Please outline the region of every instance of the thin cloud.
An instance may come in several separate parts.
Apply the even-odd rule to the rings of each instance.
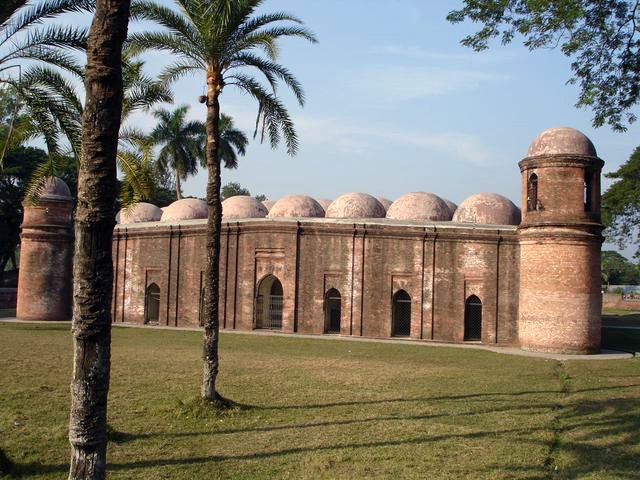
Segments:
[[[379,150],[381,140],[386,143],[391,142],[402,145],[422,148],[440,154],[445,153],[463,162],[478,165],[488,165],[492,157],[490,150],[477,136],[456,132],[418,132],[395,131],[385,128],[373,126],[358,126],[340,121],[336,119],[320,118],[311,118],[304,115],[296,120],[302,144],[310,143],[318,145],[331,146],[345,153],[362,156]]]
[[[366,69],[355,74],[353,81],[355,89],[368,96],[373,95],[379,96],[382,88],[385,94],[379,98],[387,102],[414,100],[429,97],[456,94],[478,90],[485,84],[504,82],[511,78],[507,75],[498,73],[458,68],[429,67],[387,66],[381,66],[374,69]]]

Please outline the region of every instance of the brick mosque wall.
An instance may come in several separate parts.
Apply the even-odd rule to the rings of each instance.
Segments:
[[[425,225],[406,224],[382,219],[356,223],[324,219],[292,220],[248,219],[223,224],[220,265],[220,325],[222,329],[252,330],[255,325],[255,301],[260,280],[270,273],[278,278],[283,286],[282,332],[320,334],[325,331],[325,293],[333,287],[341,293],[341,335],[389,338],[392,334],[392,297],[399,289],[405,290],[411,297],[411,339],[463,342],[465,301],[471,295],[476,295],[482,300],[482,342],[518,345],[518,312],[520,256],[516,227],[481,227],[448,222]],[[113,318],[115,322],[145,323],[145,288],[155,282],[160,288],[159,325],[199,326],[200,297],[205,260],[205,220],[192,220],[173,225],[156,223],[117,226],[114,233],[114,279]]]

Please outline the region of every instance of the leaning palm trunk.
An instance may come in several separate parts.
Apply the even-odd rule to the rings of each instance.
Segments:
[[[78,182],[78,202],[75,221],[75,233],[73,315],[74,365],[71,386],[71,406],[69,436],[72,452],[69,479],[105,479],[107,437],[106,433],[107,400],[110,371],[110,345],[111,325],[110,312],[113,273],[111,249],[116,193],[116,156],[122,104],[121,48],[126,37],[130,0],[97,0],[96,9],[89,36],[85,85],[87,96],[82,121],[83,127],[81,161]]]
[[[222,215],[222,208],[220,196],[221,184],[220,167],[218,143],[219,139],[219,122],[220,110],[218,98],[221,88],[219,81],[216,77],[210,75],[207,80],[208,87],[206,127],[207,141],[205,153],[208,171],[207,192],[208,215],[207,228],[207,259],[204,283],[209,287],[205,289],[204,307],[205,311],[205,318],[203,350],[203,374],[202,395],[205,400],[213,401],[217,399],[215,384],[218,371],[218,363],[219,311],[218,307],[219,297],[219,268],[220,234]]]

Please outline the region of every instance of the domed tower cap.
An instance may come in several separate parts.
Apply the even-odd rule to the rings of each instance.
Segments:
[[[247,218],[264,218],[268,213],[268,209],[260,202],[254,198],[249,196],[234,196],[228,198],[222,202],[223,212],[223,219],[227,220]]]
[[[404,195],[396,200],[388,209],[386,217],[390,219],[402,220],[431,221],[451,221],[452,213],[446,203],[438,196],[432,193],[424,192],[413,192]]]
[[[518,225],[520,222],[520,211],[516,205],[507,198],[495,193],[478,193],[464,200],[456,210],[453,216],[453,222],[482,224],[503,225]]]
[[[197,219],[206,219],[208,216],[208,209],[207,204],[203,200],[192,198],[186,198],[174,202],[163,210],[161,222]]]
[[[339,218],[384,218],[386,214],[386,210],[382,204],[374,197],[365,193],[347,193],[339,197],[331,203],[326,212],[326,217]]]
[[[544,131],[537,136],[530,145],[527,153],[527,157],[541,156],[546,155],[571,155],[597,157],[597,153],[595,147],[588,137],[581,132],[573,128],[567,127],[556,127]]]
[[[315,217],[317,218],[326,216],[324,210],[320,204],[314,198],[304,195],[288,195],[278,200],[269,211],[268,218],[283,217]]]
[[[41,191],[40,192],[40,198],[45,199],[64,200],[68,200],[72,199],[71,193],[69,188],[65,182],[61,179],[57,177],[48,177],[45,182]]]
[[[121,209],[117,217],[116,221],[121,224],[127,224],[147,222],[155,222],[160,220],[162,216],[162,210],[156,206],[149,203],[141,202],[126,208]]]

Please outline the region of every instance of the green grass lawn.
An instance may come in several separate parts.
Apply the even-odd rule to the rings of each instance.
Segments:
[[[109,411],[109,470],[111,479],[384,478],[458,479],[640,479],[640,360],[562,362],[497,354],[484,351],[412,345],[229,334],[221,334],[220,392],[242,406],[220,414],[204,410],[195,399],[199,390],[201,335],[196,332],[116,328],[113,332],[112,371]],[[65,478],[68,459],[67,427],[71,342],[68,326],[4,324],[0,323],[0,447],[11,464],[6,478]]]

